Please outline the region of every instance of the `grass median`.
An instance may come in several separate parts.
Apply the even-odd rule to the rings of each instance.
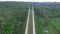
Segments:
[[[29,19],[28,30],[28,34],[33,34],[32,22],[32,9],[30,9],[30,13],[29,17],[30,15]]]

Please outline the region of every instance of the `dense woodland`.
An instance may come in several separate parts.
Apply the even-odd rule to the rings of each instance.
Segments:
[[[47,3],[43,2],[45,3],[36,4],[34,5],[35,15],[36,27],[36,31],[37,33],[35,34],[60,34],[60,24],[59,26],[60,22],[60,9],[59,11],[60,7],[60,3],[55,3],[57,2],[52,3],[46,2]],[[50,33],[43,32],[43,30],[46,30]]]
[[[0,34],[24,34],[25,30],[26,21],[28,12],[28,7],[29,7],[27,3],[15,2],[0,2]]]
[[[0,34],[24,34],[26,25],[27,16],[28,12],[28,8],[31,7],[32,7],[32,4],[34,6],[35,20],[36,30],[36,34],[60,34],[60,3],[58,2],[33,2],[35,3],[31,2],[0,2]],[[49,33],[46,33],[42,31],[45,30],[49,31]]]

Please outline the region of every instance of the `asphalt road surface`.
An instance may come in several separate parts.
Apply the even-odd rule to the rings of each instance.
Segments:
[[[32,9],[30,8],[29,7],[28,13],[26,26],[25,30],[25,34],[36,34],[35,26],[34,15],[34,9],[32,5]]]

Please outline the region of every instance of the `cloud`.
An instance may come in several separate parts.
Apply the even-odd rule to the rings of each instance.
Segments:
[[[36,2],[60,2],[60,0],[31,0],[29,1]]]
[[[0,0],[1,1],[19,1],[30,2],[60,2],[60,0]]]

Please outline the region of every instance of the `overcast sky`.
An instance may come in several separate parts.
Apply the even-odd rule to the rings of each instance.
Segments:
[[[30,2],[60,2],[60,0],[0,0],[1,1],[19,1]]]

